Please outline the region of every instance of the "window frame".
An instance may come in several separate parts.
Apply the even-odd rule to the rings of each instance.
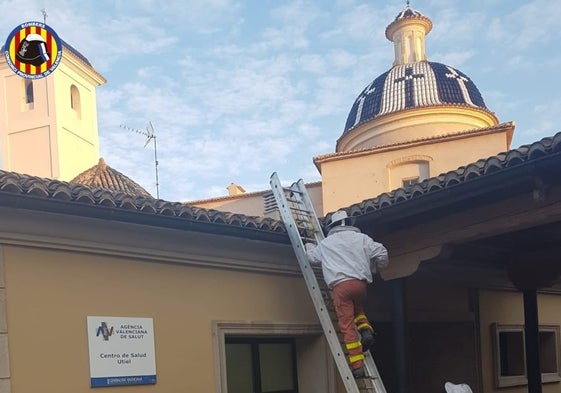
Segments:
[[[410,177],[402,178],[402,188],[412,187],[412,186],[421,182],[420,176],[414,176]]]
[[[254,392],[259,393],[298,393],[298,380],[297,365],[296,346],[294,338],[290,337],[258,336],[234,336],[230,335],[225,337],[225,345],[232,344],[246,344],[250,345],[252,356],[252,372],[254,388]],[[279,390],[263,392],[262,390],[261,365],[259,354],[259,346],[262,344],[290,344],[291,352],[292,375],[293,381],[295,385],[293,389],[287,390]]]
[[[525,330],[524,325],[516,324],[506,324],[492,323],[491,330],[493,353],[493,368],[495,387],[500,388],[518,386],[523,386],[528,384],[526,367],[525,336]],[[523,373],[518,375],[501,375],[501,360],[500,333],[520,333],[522,337],[523,358]],[[552,372],[541,372],[542,383],[552,383],[561,381],[561,369],[560,365],[561,361],[560,332],[561,330],[559,325],[544,325],[538,327],[540,336],[543,333],[552,333],[555,340],[554,344],[555,364],[556,371]],[[543,364],[541,366],[543,371]]]
[[[214,320],[212,324],[214,363],[217,379],[217,393],[225,393],[227,390],[225,345],[227,336],[259,336],[290,337],[296,339],[296,355],[300,360],[299,346],[298,341],[306,337],[322,340],[324,335],[321,325],[314,323],[284,322],[240,321],[218,321]],[[320,368],[325,370],[325,374],[323,374],[322,384],[326,385],[321,389],[327,393],[335,393],[336,389],[336,381],[335,364],[325,342],[325,352],[316,354],[320,358],[316,358],[316,365],[320,364]],[[298,378],[307,381],[306,375],[310,372],[309,367],[302,367],[305,363],[298,361],[297,363]],[[313,391],[307,382],[305,386],[300,386],[301,380],[298,380],[298,390],[304,392],[314,392],[317,384],[313,384]]]

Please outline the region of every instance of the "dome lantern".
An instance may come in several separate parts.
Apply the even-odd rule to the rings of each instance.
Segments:
[[[432,20],[409,6],[408,1],[406,7],[400,12],[392,23],[387,26],[385,33],[387,39],[394,43],[394,57],[395,55],[394,65],[413,63],[427,60],[425,49],[425,37],[432,29]]]

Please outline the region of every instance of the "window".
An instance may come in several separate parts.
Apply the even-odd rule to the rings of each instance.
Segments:
[[[424,180],[430,177],[430,163],[433,159],[429,156],[421,155],[412,155],[398,158],[392,161],[387,164],[388,176],[389,183],[387,188],[391,190],[402,187],[406,187]]]
[[[22,111],[27,110],[32,110],[34,107],[34,90],[33,81],[29,79],[24,79],[23,82],[23,94],[22,107]]]
[[[526,370],[525,341],[524,326],[520,325],[508,325],[492,324],[492,332],[494,353],[495,375],[495,381],[496,387],[502,387],[523,385],[527,385]],[[560,330],[559,326],[543,325],[539,325],[539,332],[540,354],[540,364],[542,375],[542,382],[556,382],[561,381],[561,375],[559,367],[559,338]]]
[[[244,381],[239,381],[245,389],[250,377],[251,386],[260,386],[254,383],[256,374],[253,364],[255,359],[253,343],[262,344],[281,344],[280,348],[276,346],[271,347],[266,345],[261,348],[265,359],[264,371],[258,370],[261,380],[269,374],[271,368],[266,366],[268,357],[267,353],[278,352],[280,357],[275,360],[284,359],[281,373],[279,377],[281,382],[291,381],[288,376],[292,375],[295,387],[287,392],[310,393],[324,392],[329,393],[335,393],[337,389],[335,375],[332,371],[335,366],[320,324],[296,323],[283,323],[248,321],[239,322],[235,321],[212,321],[213,346],[215,355],[214,362],[217,379],[217,393],[236,393],[236,390],[229,390],[228,383],[234,381],[238,376],[230,376],[237,367],[240,374],[246,376]],[[275,378],[265,382],[264,389],[277,388],[268,384],[276,382]],[[288,347],[292,347],[292,362],[294,369],[288,363],[289,354]],[[237,354],[241,364],[232,361]],[[245,346],[232,346],[232,344],[245,344]],[[251,390],[243,390],[243,393],[254,392]],[[245,360],[245,369],[240,366]],[[293,370],[291,374],[287,370]],[[249,371],[251,376],[247,377]]]
[[[408,178],[402,179],[402,187],[406,187],[411,186],[415,184],[419,183],[420,179],[419,177],[410,177],[412,178]]]
[[[70,91],[70,104],[71,108],[75,111],[79,119],[81,117],[81,113],[80,94],[78,88],[74,85],[72,85]]]
[[[229,393],[243,393],[247,392],[264,393],[294,393],[298,392],[297,385],[295,349],[294,339],[284,338],[226,337],[226,361],[227,385]]]

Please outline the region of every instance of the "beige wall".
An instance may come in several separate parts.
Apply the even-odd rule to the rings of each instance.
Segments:
[[[506,137],[504,133],[494,133],[470,137],[435,141],[431,143],[413,144],[393,149],[380,149],[372,151],[360,152],[341,157],[335,156],[320,161],[323,187],[323,205],[324,211],[329,212],[379,195],[401,186],[400,170],[405,163],[428,163],[429,171],[428,176],[432,177],[478,160],[489,157],[506,150]]]
[[[154,319],[156,360],[158,383],[154,386],[138,386],[134,391],[214,392],[217,377],[214,372],[212,320],[253,321],[316,322],[316,317],[302,280],[294,277],[226,271],[105,256],[87,255],[70,252],[7,246],[3,250],[5,264],[7,299],[7,320],[9,336],[12,393],[40,392],[89,392],[88,348],[86,330],[86,316],[116,316],[149,317]],[[109,391],[119,391],[124,388],[105,388]]]
[[[492,342],[491,335],[491,325],[494,323],[507,324],[524,325],[524,321],[523,298],[522,293],[516,292],[486,291],[480,291],[480,320],[483,384],[484,392],[521,393],[527,392],[527,386],[523,386],[498,389],[494,387]],[[559,296],[546,294],[538,294],[538,312],[540,325],[561,325],[561,314],[559,311]],[[556,393],[561,392],[561,385],[557,381],[556,383],[543,383],[542,388],[544,393]]]
[[[227,197],[212,199],[196,201],[193,202],[187,201],[188,204],[194,206],[207,209],[214,209],[222,211],[247,215],[252,216],[263,216],[264,214],[263,193],[259,192],[260,193],[251,193],[238,195]]]
[[[249,331],[252,335],[281,334],[297,337],[300,359],[314,358],[317,368],[299,364],[299,376],[321,375],[325,384],[330,386],[325,349],[319,350],[325,343],[321,336],[319,323],[290,245],[265,242],[253,239],[145,226],[100,219],[84,218],[0,207],[3,224],[0,228],[0,259],[4,265],[4,275],[0,275],[0,339],[7,336],[9,349],[9,374],[4,363],[0,364],[0,385],[11,383],[11,393],[43,392],[74,393],[90,391],[86,316],[147,317],[154,319],[156,362],[158,383],[154,386],[136,386],[137,392],[217,392],[224,372],[219,354],[220,339],[214,328],[217,322],[238,327],[232,332]],[[3,333],[1,325],[4,315],[7,327]],[[302,384],[302,393],[314,393]],[[107,392],[130,388],[112,387]],[[1,301],[5,291],[5,314]],[[0,341],[0,359],[5,348]]]
[[[264,209],[263,196],[267,191],[243,194],[227,197],[195,201],[187,201],[188,204],[199,207],[209,209],[217,209],[217,210],[253,216],[264,216]],[[318,182],[306,184],[306,188],[311,200],[317,215],[320,217],[324,215],[322,200],[322,184]],[[280,219],[278,215],[273,218]]]

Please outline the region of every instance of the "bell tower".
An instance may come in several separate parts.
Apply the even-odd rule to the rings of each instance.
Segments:
[[[86,58],[62,40],[62,58],[57,68],[48,76],[38,79],[27,79],[17,75],[10,68],[4,55],[0,56],[0,140],[2,169],[32,175],[68,181],[80,173],[96,164],[99,159],[99,149],[96,100],[96,88],[106,82],[105,78],[97,72]]]

